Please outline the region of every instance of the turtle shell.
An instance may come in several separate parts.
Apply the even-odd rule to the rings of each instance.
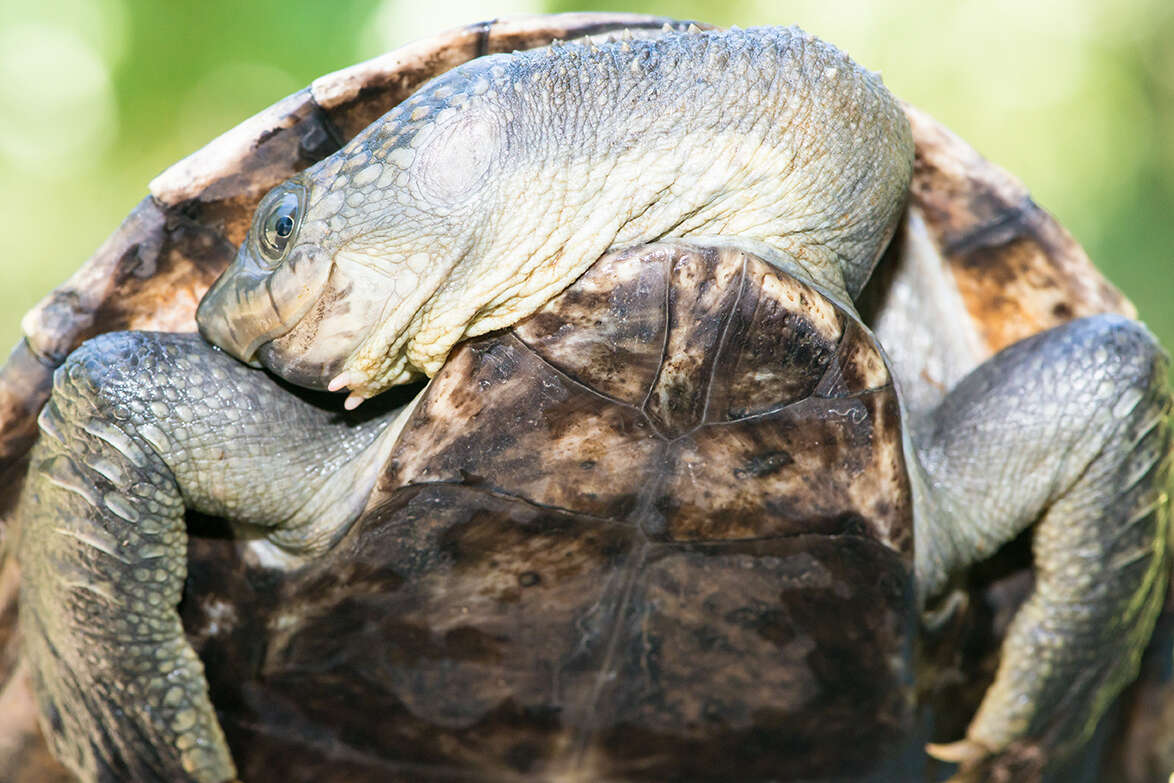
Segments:
[[[645,247],[606,256],[564,293],[512,329],[469,341],[455,352],[416,402],[367,511],[339,546],[304,569],[287,574],[252,566],[246,544],[194,547],[190,570],[200,582],[184,605],[185,624],[207,664],[212,693],[244,780],[313,770],[317,780],[550,780],[737,780],[902,778],[900,753],[914,732],[911,689],[912,516],[897,397],[879,350],[864,327],[810,288],[739,252],[670,245]]]
[[[0,371],[0,552],[36,429],[35,417],[48,395],[51,371],[83,340],[100,333],[129,328],[191,331],[198,299],[233,256],[259,199],[273,185],[330,153],[433,76],[481,54],[546,45],[552,40],[606,34],[626,28],[651,36],[667,23],[681,29],[686,23],[629,14],[566,14],[479,23],[447,32],[322,78],[230,131],[152,181],[149,194],[77,274],[42,301],[23,321],[25,336]],[[860,303],[860,310],[884,346],[908,407],[915,413],[933,404],[955,380],[1007,343],[1075,317],[1106,311],[1134,316],[1133,306],[1108,284],[1061,226],[1031,201],[1023,186],[923,113],[907,106],[917,153],[911,201],[903,225]],[[15,605],[16,566],[10,559],[0,567],[0,681],[8,683],[0,695],[0,732],[14,752],[0,751],[0,779],[50,779],[50,765],[37,766],[44,749],[13,738],[29,736],[31,710],[14,708],[24,703],[17,642],[12,636]],[[969,642],[977,652],[962,666],[961,679],[981,683],[1002,631],[989,615],[974,620],[981,628]],[[1004,615],[1026,591],[1002,588],[1023,574],[1022,564],[976,587],[971,594]],[[969,715],[975,696],[949,693],[958,715]]]

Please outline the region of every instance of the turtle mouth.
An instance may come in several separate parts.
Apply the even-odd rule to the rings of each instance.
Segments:
[[[200,302],[196,316],[199,332],[204,339],[250,366],[261,367],[256,357],[260,346],[288,331],[288,327],[282,322],[263,283],[259,286],[244,286],[236,276],[230,274],[231,269],[220,277]]]
[[[383,303],[381,298],[363,296],[354,282],[335,264],[313,303],[287,328],[271,330],[266,339],[256,345],[253,357],[272,373],[291,383],[311,389],[328,390],[330,382],[344,371],[353,354],[362,346],[379,322],[378,314]]]
[[[285,334],[261,344],[256,350],[254,355],[257,362],[254,366],[262,366],[270,372],[291,383],[305,388],[326,391],[330,380],[341,372],[345,363],[346,355],[330,359],[312,359],[308,352],[292,349],[287,338],[294,336],[294,329]]]
[[[320,297],[332,264],[315,262],[311,250],[301,246],[288,255],[284,262],[274,269],[267,268],[256,259],[247,240],[233,262],[220,276],[201,300],[196,316],[200,334],[208,341],[245,363],[258,367],[257,356],[263,345],[282,339],[298,328]]]

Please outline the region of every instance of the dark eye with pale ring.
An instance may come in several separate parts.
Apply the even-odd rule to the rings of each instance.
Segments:
[[[272,200],[263,211],[257,234],[260,249],[265,259],[274,263],[281,261],[285,254],[287,247],[297,228],[300,210],[299,192],[285,191]]]

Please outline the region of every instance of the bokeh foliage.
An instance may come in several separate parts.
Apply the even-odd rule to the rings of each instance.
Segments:
[[[220,132],[320,75],[422,35],[493,14],[584,9],[568,0],[505,0],[492,4],[467,0],[332,0],[213,0],[164,2],[157,0],[0,0],[0,226],[5,242],[0,262],[0,349],[19,339],[19,315],[78,266],[142,196],[151,177]],[[1174,308],[1168,304],[1174,284],[1174,45],[1174,4],[1166,0],[969,0],[947,3],[924,0],[678,0],[596,1],[595,9],[641,11],[740,25],[797,23],[842,47],[867,66],[881,71],[893,91],[933,113],[989,157],[1017,174],[1081,241],[1099,266],[1137,303],[1143,317],[1168,346],[1174,346]]]

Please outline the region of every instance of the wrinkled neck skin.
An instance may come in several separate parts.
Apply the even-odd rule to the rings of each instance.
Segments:
[[[298,176],[308,193],[302,227],[292,252],[309,295],[295,303],[281,301],[290,284],[271,285],[284,328],[296,313],[296,323],[261,350],[261,361],[297,383],[349,388],[361,398],[439,368],[459,339],[514,324],[560,292],[606,251],[671,238],[732,244],[766,258],[850,308],[897,223],[912,171],[912,140],[904,114],[878,78],[834,48],[795,29],[765,28],[755,30],[664,35],[655,39],[568,46],[480,58],[430,82],[334,155]],[[209,323],[233,320],[233,271],[255,252],[252,238],[200,309],[205,335],[232,351]]]

